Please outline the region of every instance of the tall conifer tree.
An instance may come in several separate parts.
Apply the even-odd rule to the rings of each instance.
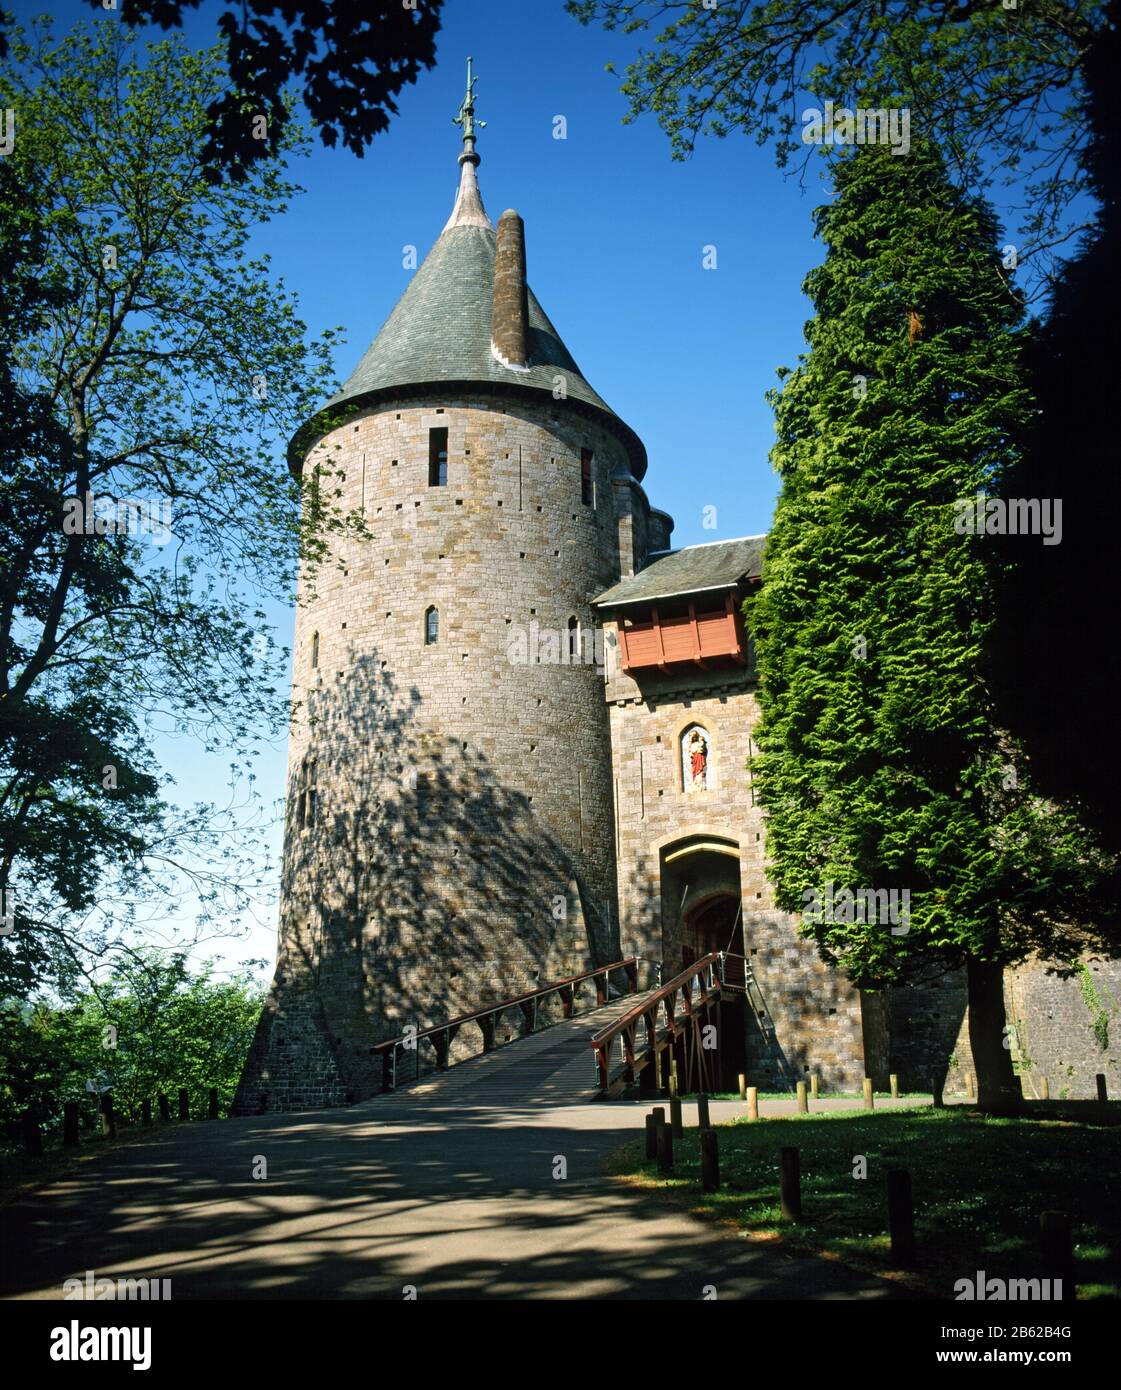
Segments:
[[[919,141],[904,158],[879,145],[853,148],[834,164],[834,199],[815,215],[827,257],[804,284],[817,314],[807,327],[808,354],[774,394],[778,440],[772,455],[783,485],[765,556],[763,585],[746,610],[759,651],[762,714],[754,772],[769,819],[769,851],[779,905],[789,910],[822,909],[806,926],[829,958],[863,988],[905,981],[935,963],[967,970],[971,1043],[983,1107],[1011,1105],[1015,1094],[1002,997],[1002,969],[1036,951],[1067,960],[1087,943],[1093,891],[1104,865],[1068,814],[1035,796],[1016,745],[998,728],[982,657],[993,620],[992,555],[985,534],[970,534],[964,500],[996,492],[1033,410],[1022,364],[1022,308],[1002,271],[993,212],[953,188],[936,148]],[[898,921],[845,897],[863,890],[897,890]]]

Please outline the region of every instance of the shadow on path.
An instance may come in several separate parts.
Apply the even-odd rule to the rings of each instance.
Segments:
[[[601,1297],[699,1299],[708,1284],[723,1298],[891,1297],[892,1287],[827,1261],[788,1258],[775,1249],[734,1238],[604,1174],[605,1156],[644,1123],[641,1105],[567,1102],[560,1084],[552,1105],[541,1098],[549,1077],[581,1076],[587,1064],[561,1026],[546,1039],[528,1039],[524,1065],[534,1076],[525,1104],[510,1104],[517,1067],[468,1063],[421,1087],[340,1110],[241,1118],[170,1128],[82,1165],[78,1172],[8,1206],[1,1215],[4,1254],[0,1291],[6,1297],[62,1298],[63,1279],[93,1269],[99,1277],[170,1278],[172,1300],[207,1298],[401,1298],[410,1284],[421,1298]],[[588,1018],[573,1023],[590,1034]]]

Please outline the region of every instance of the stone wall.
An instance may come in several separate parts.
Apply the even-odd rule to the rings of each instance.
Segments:
[[[935,1078],[942,1074],[945,1094],[963,1096],[966,1092],[966,1078],[973,1073],[967,1026],[967,989],[964,969],[946,970],[933,964],[927,977],[920,984],[891,990],[885,998],[888,1037],[882,1071],[897,1073],[904,1091],[929,1091]]]
[[[1085,974],[1071,972],[1070,968],[1033,961],[1006,973],[1005,999],[1008,1022],[1014,1030],[1014,1056],[1023,1077],[1024,1094],[1039,1097],[1041,1077],[1047,1076],[1051,1098],[1093,1098],[1096,1094],[1095,1075],[1104,1072],[1111,1097],[1121,1096],[1121,962],[1084,957]],[[1095,1035],[1094,1020],[1100,1013],[1103,1018]]]
[[[651,531],[655,531],[655,540],[668,539],[667,521],[672,530],[672,520],[662,513],[664,519],[651,527],[651,508],[641,484],[631,475],[629,464],[625,463],[617,468],[611,480],[614,508],[617,518],[617,535],[616,550],[621,576],[631,576],[642,568],[649,551],[655,548],[651,543]]]
[[[1086,974],[1061,965],[1034,960],[1005,972],[1004,991],[1009,1047],[1027,1099],[1043,1098],[1042,1078],[1046,1077],[1051,1099],[1087,1099],[1096,1096],[1095,1074],[1105,1073],[1110,1095],[1121,1094],[1121,963],[1086,957],[1082,961]],[[890,1002],[890,1069],[897,1072],[905,1089],[928,1090],[934,1075],[945,1073],[945,1093],[960,1096],[975,1092],[975,1073],[968,1033],[967,989],[964,969],[936,973],[920,986],[892,991]],[[1103,1017],[1095,1035],[1094,1019]]]
[[[364,517],[370,538],[346,540],[312,586],[302,578],[296,622],[286,838],[281,905],[281,959],[273,992],[273,1021],[259,1039],[242,1085],[246,1109],[266,1090],[273,1108],[302,1102],[294,1081],[278,1082],[278,1061],[308,1046],[285,1032],[290,1000],[309,988],[321,1004],[330,1047],[346,1091],[360,1098],[381,1085],[372,1043],[618,958],[609,735],[602,680],[591,641],[584,643],[585,662],[566,660],[569,619],[590,639],[596,618],[588,602],[619,576],[612,474],[627,465],[623,447],[609,430],[560,404],[499,402],[482,392],[433,400],[418,397],[365,413],[321,440],[305,463]],[[429,487],[429,429],[448,428],[447,486]],[[317,805],[316,827],[300,829],[297,806],[313,758]],[[594,504],[581,501],[581,448],[593,449]],[[432,607],[439,613],[439,641],[425,645],[425,614]],[[314,634],[318,635],[318,668],[312,668]]]
[[[747,765],[758,711],[753,670],[690,670],[681,675],[643,674],[641,683],[619,670],[614,622],[609,622],[607,700],[610,708],[620,912],[620,938],[624,953],[659,959],[667,978],[680,970],[684,940],[679,895],[690,891],[680,877],[666,869],[665,854],[685,841],[733,840],[739,851],[731,863],[739,878],[746,959],[753,973],[747,1064],[751,1084],[784,1090],[815,1070],[829,1089],[859,1090],[864,1070],[860,997],[845,980],[821,961],[814,945],[799,935],[796,918],[775,909],[765,870],[764,820],[755,800]],[[685,790],[679,740],[694,722],[711,736],[708,790]],[[718,860],[700,848],[696,853],[715,893],[724,887]]]
[[[910,1089],[927,1089],[936,1070],[948,1067],[947,1092],[962,1092],[971,1071],[962,973],[941,974],[914,989],[861,998],[798,932],[796,919],[775,909],[765,870],[764,824],[747,769],[758,712],[752,667],[629,677],[618,670],[612,622],[604,646],[593,641],[600,617],[589,601],[667,542],[671,520],[651,508],[614,433],[562,402],[518,403],[480,391],[437,399],[419,395],[359,415],[317,443],[307,460],[345,507],[361,513],[370,535],[342,540],[313,585],[302,575],[296,619],[287,816],[277,970],[234,1107],[244,1111],[338,1104],[379,1090],[382,1074],[373,1043],[633,953],[674,974],[693,944],[685,938],[685,914],[711,892],[738,892],[750,983],[746,1067],[754,1085],[782,1088],[815,1071],[827,1089],[857,1090],[866,1067],[884,1086],[889,1069]],[[1089,977],[1111,1024],[1103,1049],[1078,978],[1061,979],[1035,963],[1008,974],[1006,997],[1016,1056],[1030,1096],[1046,1074],[1053,1096],[1092,1096],[1095,1072],[1105,1072],[1116,1095],[1121,965],[1089,961]],[[711,738],[708,788],[685,789],[680,738],[696,722]],[[429,434],[430,428],[448,429],[448,485],[429,487]],[[581,449],[593,449],[593,501],[581,500]],[[479,1050],[471,1029],[453,1045],[452,1059]],[[299,809],[315,786],[315,825],[300,825]],[[438,642],[425,643],[428,610],[439,613]],[[670,868],[666,855],[685,845],[690,853]]]

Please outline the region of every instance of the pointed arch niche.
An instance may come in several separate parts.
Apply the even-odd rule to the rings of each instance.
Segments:
[[[677,737],[678,766],[681,790],[688,795],[698,795],[715,789],[714,738],[712,731],[700,720],[692,720],[679,731]]]

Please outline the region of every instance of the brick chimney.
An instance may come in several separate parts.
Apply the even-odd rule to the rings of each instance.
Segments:
[[[528,371],[528,308],[523,221],[516,211],[509,209],[502,214],[498,222],[493,290],[491,344],[493,354],[502,365],[514,371]]]

